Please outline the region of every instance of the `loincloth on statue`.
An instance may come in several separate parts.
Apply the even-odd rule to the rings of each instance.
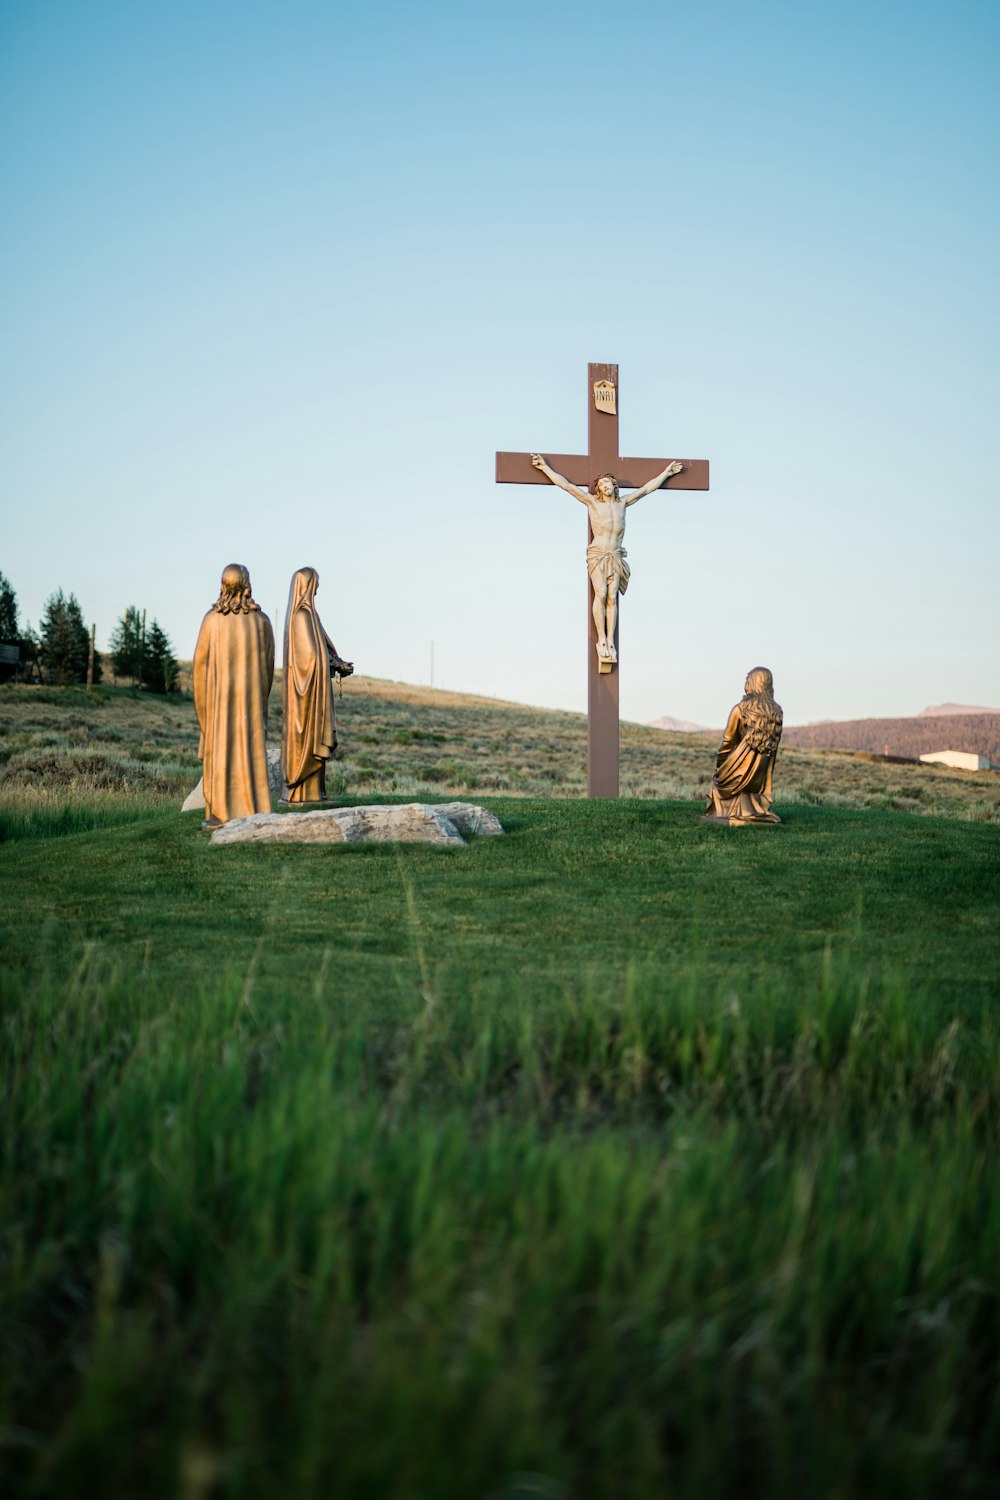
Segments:
[[[626,560],[627,554],[626,549],[608,549],[592,542],[587,549],[587,560],[588,572],[595,590],[599,589],[601,583],[608,584],[613,577],[618,580],[618,594],[626,593],[630,577],[630,569]]]

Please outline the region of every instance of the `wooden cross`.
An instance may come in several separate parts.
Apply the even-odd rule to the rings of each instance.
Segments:
[[[618,365],[593,363],[588,366],[588,453],[584,455],[553,454],[540,450],[552,468],[578,486],[594,492],[597,479],[604,474],[613,474],[621,490],[641,487],[667,467],[672,460],[620,457],[618,450]],[[587,576],[588,665],[588,796],[592,798],[617,798],[619,791],[619,669],[601,670],[596,651],[597,633],[592,611],[592,588]],[[550,483],[533,465],[531,453],[496,453],[496,479],[498,483]],[[709,461],[684,459],[682,472],[669,478],[662,488],[709,490]],[[616,624],[614,646],[618,652],[619,630]],[[588,546],[593,538],[588,516]]]

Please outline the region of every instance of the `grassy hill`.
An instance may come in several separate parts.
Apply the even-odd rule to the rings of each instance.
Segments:
[[[408,798],[447,795],[583,796],[586,782],[586,721],[584,715],[546,710],[416,686],[359,677],[348,680],[338,706],[341,746],[327,785],[346,796],[395,795]],[[0,774],[8,799],[16,789],[58,792],[72,785],[78,795],[113,789],[169,798],[181,795],[198,780],[197,727],[191,698],[160,699],[124,688],[58,689],[0,687]],[[776,774],[777,809],[802,805],[891,808],[990,821],[1000,819],[1000,775],[934,767],[886,765],[863,756],[782,746]],[[714,766],[716,742],[711,736],[671,733],[628,722],[621,727],[623,797],[704,799]],[[280,743],[280,681],[271,695],[269,735],[272,744]]]
[[[1000,714],[986,710],[949,714],[937,710],[908,718],[857,720],[788,727],[783,738],[789,746],[864,751],[916,759],[922,754],[945,749],[967,751],[985,756],[995,764],[1000,766]]]
[[[727,830],[701,824],[696,802],[714,747],[627,726],[625,760],[641,796],[605,804],[577,800],[584,739],[580,718],[363,680],[344,689],[345,796],[441,795],[473,787],[509,831],[465,848],[213,846],[176,800],[197,774],[192,706],[109,692],[0,695],[6,775],[0,786],[0,1036],[0,1255],[5,1359],[0,1364],[0,1489],[36,1497],[436,1500],[642,1500],[651,1495],[993,1495],[999,1458],[1000,1050],[996,780],[794,751],[779,761],[780,828]]]

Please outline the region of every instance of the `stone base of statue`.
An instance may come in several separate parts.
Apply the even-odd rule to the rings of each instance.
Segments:
[[[781,820],[778,815],[770,810],[770,799],[760,793],[744,792],[730,798],[723,798],[713,786],[709,794],[708,808],[703,818],[706,823],[733,827],[754,825],[779,824]]]
[[[747,826],[763,826],[781,824],[781,819],[776,815],[770,815],[763,817],[755,817],[725,816],[721,817],[705,814],[700,821],[716,826],[740,827]]]

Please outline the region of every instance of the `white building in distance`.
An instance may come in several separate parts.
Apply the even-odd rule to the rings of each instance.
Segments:
[[[920,755],[919,760],[924,763],[941,764],[948,766],[976,771],[991,768],[991,763],[989,759],[976,753],[958,751],[954,750],[943,750]]]

